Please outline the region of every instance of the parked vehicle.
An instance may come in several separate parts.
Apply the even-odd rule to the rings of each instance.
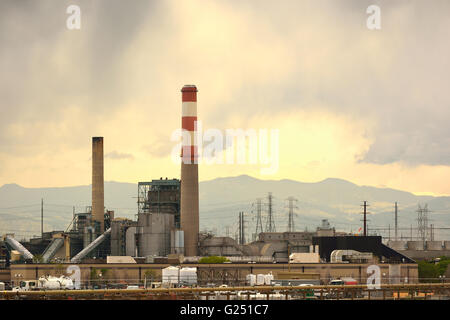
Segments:
[[[49,276],[41,277],[37,280],[28,280],[20,281],[19,286],[13,287],[12,291],[18,292],[23,291],[52,290],[74,290],[74,285],[72,279],[68,277],[64,276],[59,277]]]
[[[356,285],[358,284],[357,280],[354,279],[349,277],[343,277],[343,278],[331,280],[329,284],[329,285],[334,286],[341,286]],[[325,297],[330,299],[334,299],[338,298],[338,294],[339,294],[339,298],[352,298],[352,292],[347,290],[341,293],[336,290],[331,291],[333,292],[328,293]],[[360,290],[355,289],[355,293],[354,297],[356,298],[360,298],[363,296]]]

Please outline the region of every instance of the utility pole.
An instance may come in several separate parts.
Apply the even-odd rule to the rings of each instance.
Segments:
[[[242,243],[240,244],[244,245],[245,243],[245,227],[244,212],[241,212],[242,228],[242,241],[241,239]]]
[[[43,198],[41,198],[41,240],[43,237]]]
[[[367,217],[368,212],[367,211],[367,205],[368,207],[367,201],[364,201],[362,207],[363,205],[363,236],[367,236],[368,235],[367,224],[367,220],[368,222],[366,215]]]
[[[268,197],[268,216],[266,228],[266,232],[276,232],[275,224],[273,218],[273,207],[272,203],[273,197],[271,192],[269,192]]]
[[[395,202],[395,241],[399,240],[398,239],[398,209],[397,202]]]
[[[241,216],[241,212],[239,212],[238,225],[238,243],[241,244],[242,232],[242,225]]]
[[[244,212],[239,212],[239,244],[243,245],[244,243],[245,245],[245,231],[244,216]]]
[[[297,206],[294,206],[294,200],[295,202],[298,200],[293,197],[289,197],[287,200],[289,201],[289,215],[288,230],[286,231],[290,232],[294,232],[295,231],[294,218],[294,208],[297,208]]]

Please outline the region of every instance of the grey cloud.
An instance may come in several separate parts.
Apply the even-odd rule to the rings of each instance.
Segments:
[[[127,77],[122,73],[123,52],[129,48],[129,43],[142,25],[150,18],[157,23],[158,10],[157,1],[133,1],[132,3],[118,0],[104,1],[55,1],[51,0],[33,1],[7,1],[0,1],[0,72],[1,76],[0,81],[0,141],[3,151],[10,153],[30,153],[34,146],[45,143],[45,140],[55,136],[53,127],[57,127],[63,122],[71,127],[66,136],[75,146],[84,143],[86,131],[95,130],[99,119],[105,120],[129,99]],[[70,31],[66,27],[66,8],[73,3],[81,7],[81,30]],[[67,112],[69,107],[77,107],[84,121],[67,121]]]
[[[369,122],[374,118],[377,124],[373,135],[375,139],[367,154],[363,155],[361,161],[382,164],[400,162],[410,165],[428,164],[433,165],[450,165],[450,96],[447,91],[450,81],[450,44],[445,39],[450,39],[450,21],[447,16],[450,11],[450,2],[442,0],[431,3],[415,1],[319,1],[312,5],[305,5],[301,2],[287,6],[265,2],[264,11],[257,11],[261,19],[270,21],[276,34],[282,37],[286,32],[291,36],[292,30],[286,30],[285,26],[294,22],[298,35],[313,23],[315,29],[324,28],[322,34],[323,50],[327,50],[327,44],[336,35],[340,36],[338,49],[325,56],[332,62],[329,70],[317,70],[317,79],[310,79],[311,74],[299,68],[295,69],[287,79],[275,79],[270,84],[247,85],[234,94],[234,103],[218,104],[208,120],[218,122],[224,119],[223,108],[247,116],[258,113],[268,114],[288,110],[322,108],[340,115],[347,115],[356,120]],[[365,27],[366,9],[371,3],[381,6],[382,30],[370,31]],[[290,42],[299,62],[310,47],[307,43],[302,43],[293,37]],[[375,47],[378,57],[370,50],[369,43],[380,44],[379,50]],[[308,20],[305,11],[315,18],[319,15],[318,22]],[[229,120],[236,113],[229,112]],[[251,9],[258,10],[259,4]],[[340,78],[336,79],[334,74],[339,74]],[[330,19],[325,25],[324,20]],[[314,46],[313,50],[321,49]]]
[[[437,0],[432,3],[414,1],[345,1],[323,0],[307,2],[293,0],[284,2],[243,0],[228,2],[228,7],[238,13],[248,12],[259,23],[267,24],[275,37],[282,39],[293,55],[293,68],[285,78],[273,77],[271,82],[245,82],[224,102],[218,101],[208,107],[208,113],[199,114],[208,127],[224,128],[224,124],[238,114],[243,118],[262,113],[271,114],[290,110],[320,108],[362,121],[376,119],[374,142],[360,161],[375,163],[404,162],[410,164],[450,165],[450,97],[447,92],[450,81],[450,28],[450,1]],[[4,152],[27,154],[38,152],[39,144],[58,133],[63,134],[70,145],[85,144],[90,130],[116,112],[127,112],[120,108],[134,93],[123,56],[143,28],[154,51],[147,52],[149,61],[158,50],[178,48],[176,44],[162,42],[176,39],[178,25],[163,1],[28,1],[0,1],[0,113],[0,144]],[[65,27],[66,8],[69,4],[80,4],[82,11],[82,30],[69,32]],[[365,28],[365,7],[377,3],[382,9],[382,30],[370,31]],[[316,50],[327,59],[313,73],[302,63],[310,50]],[[79,106],[84,121],[66,121],[68,130],[62,133],[57,125],[65,118],[68,106]],[[150,154],[164,156],[170,154],[174,142],[164,141],[145,148]],[[260,35],[259,25],[249,23],[246,32],[265,44],[268,51],[273,50],[270,40]],[[237,81],[243,67],[230,63]],[[183,61],[172,61],[181,68],[190,63],[189,57],[183,57]],[[218,76],[221,70],[215,65],[210,65],[211,77]],[[322,30],[311,38],[307,35],[315,30]],[[198,43],[198,51],[209,43]],[[379,45],[382,49],[371,49],[373,44]],[[256,58],[261,52],[253,52]]]

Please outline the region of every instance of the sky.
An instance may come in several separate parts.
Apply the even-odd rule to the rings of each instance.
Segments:
[[[172,160],[171,154],[177,143],[171,139],[173,133],[181,124],[181,87],[186,84],[195,84],[198,89],[198,115],[204,129],[278,130],[277,171],[262,174],[263,164],[200,164],[199,180],[246,174],[263,179],[291,179],[310,183],[332,177],[345,179],[360,185],[395,188],[419,194],[450,195],[450,97],[448,90],[450,81],[450,20],[447,15],[450,9],[450,1],[437,0],[431,5],[424,1],[326,0],[310,1],[224,0],[106,1],[1,0],[0,9],[0,184],[16,183],[26,187],[54,187],[91,184],[91,140],[93,136],[104,136],[105,180],[137,183],[161,177],[180,178],[180,165]],[[67,29],[67,6],[77,4],[81,11],[81,29]],[[381,29],[371,31],[367,26],[367,7],[373,4],[380,7]]]

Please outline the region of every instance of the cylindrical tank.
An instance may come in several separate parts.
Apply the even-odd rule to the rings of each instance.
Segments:
[[[407,245],[408,250],[424,250],[424,242],[422,241],[409,241],[408,240]]]
[[[197,268],[195,267],[189,268],[191,267],[185,267],[180,269],[180,282],[186,285],[193,285],[197,284]]]
[[[252,274],[248,274],[246,277],[247,284],[250,286],[254,286],[256,283],[256,275]]]
[[[399,251],[406,250],[407,242],[403,240],[392,240],[388,241],[388,246],[393,249]]]
[[[268,273],[270,274],[265,275],[265,285],[271,285],[271,283],[274,278],[272,274],[273,273]]]
[[[257,274],[256,279],[256,285],[264,285],[265,283],[265,275],[263,274]]]
[[[446,250],[450,250],[450,241],[444,241],[444,249]]]
[[[199,214],[198,172],[197,143],[196,132],[197,120],[197,89],[195,85],[185,85],[182,89],[182,122],[183,138],[181,154],[181,188],[180,211],[180,220],[181,228],[184,232],[185,256],[196,256],[198,253]]]
[[[180,270],[178,267],[170,266],[169,267],[162,269],[162,283],[165,283],[178,284],[179,280]]]
[[[442,250],[442,241],[427,241],[426,244],[426,249],[429,250]]]

